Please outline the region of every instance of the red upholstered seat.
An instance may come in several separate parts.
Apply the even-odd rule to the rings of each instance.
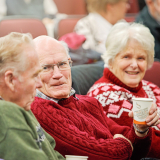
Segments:
[[[65,18],[61,19],[57,21],[56,22],[54,28],[54,38],[58,39],[64,35],[68,33],[70,33],[74,31],[74,28],[79,19],[80,19],[85,16],[87,15],[71,15],[73,16],[69,16]]]
[[[154,62],[152,68],[146,71],[146,73],[143,79],[151,82],[155,84],[160,87],[160,62],[156,61],[158,62]]]
[[[11,32],[29,33],[34,37],[32,38],[34,38],[41,35],[47,35],[47,31],[44,25],[41,20],[33,18],[23,18],[7,17],[9,18],[4,18],[4,19],[0,21],[0,37],[4,36],[10,33]]]

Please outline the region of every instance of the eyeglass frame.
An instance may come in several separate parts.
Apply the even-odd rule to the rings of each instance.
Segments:
[[[51,70],[54,71],[54,66],[57,66],[60,71],[66,70],[72,67],[72,65],[73,61],[70,59],[67,60],[59,62],[56,64],[45,64],[41,66],[42,68],[42,72],[48,72],[50,71],[45,71],[43,67],[45,67],[49,66],[53,69]],[[68,68],[64,68],[64,69],[59,68],[61,63],[63,63],[66,62],[67,63],[68,62],[69,64]]]

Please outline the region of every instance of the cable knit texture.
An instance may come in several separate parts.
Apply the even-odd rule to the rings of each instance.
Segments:
[[[78,155],[89,156],[89,160],[125,160],[130,159],[132,152],[130,144],[124,138],[119,138],[113,139],[113,135],[118,133],[123,135],[130,139],[133,144],[134,148],[145,148],[142,152],[139,150],[135,150],[133,156],[135,160],[145,157],[150,147],[151,139],[152,135],[152,131],[150,130],[147,136],[143,138],[140,138],[136,136],[133,128],[120,126],[110,119],[104,114],[103,109],[100,103],[95,99],[91,97],[79,95],[75,95],[77,97],[71,96],[67,99],[61,100],[57,103],[37,97],[35,99],[31,106],[32,110],[42,127],[55,139],[56,143],[56,150],[60,152],[63,155],[69,154]]]
[[[131,88],[127,86],[123,83],[107,68],[104,69],[103,77],[102,77],[97,81],[95,83],[90,89],[87,94],[90,96],[95,98],[102,104],[104,112],[106,113],[106,115],[120,125],[124,126],[125,125],[129,126],[132,124],[133,120],[129,118],[128,114],[132,109],[132,97],[136,97],[153,98],[157,105],[158,112],[160,112],[160,89],[154,84],[150,82],[142,80],[139,85],[135,88]],[[153,138],[151,150],[148,155],[148,156],[152,157],[154,156],[160,158],[159,148],[158,145],[160,142],[158,144],[157,139],[159,141],[160,137],[159,136],[160,132],[159,131],[155,131],[155,129],[159,130],[160,128],[160,124],[153,129]]]

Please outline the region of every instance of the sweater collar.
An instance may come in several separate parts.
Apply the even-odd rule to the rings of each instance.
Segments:
[[[133,88],[129,87],[119,80],[108,68],[105,68],[104,70],[104,74],[103,72],[105,78],[109,79],[111,82],[128,90],[132,92],[133,92],[137,93],[142,87],[142,80],[137,87]]]
[[[43,99],[54,101],[56,103],[58,103],[59,100],[63,100],[66,98],[61,99],[57,99],[50,97],[49,97],[37,89],[36,92],[36,97],[39,97]],[[69,96],[73,96],[71,95],[75,96],[75,90],[72,88],[71,87],[70,94]]]

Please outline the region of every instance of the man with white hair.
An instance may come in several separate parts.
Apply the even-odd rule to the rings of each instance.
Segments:
[[[138,132],[132,125],[131,127],[120,126],[107,117],[104,113],[101,105],[95,98],[81,95],[77,95],[71,85],[72,82],[71,77],[71,66],[72,62],[65,45],[61,42],[47,36],[41,36],[34,39],[36,50],[39,56],[40,65],[42,66],[42,72],[39,74],[43,85],[37,89],[35,101],[31,104],[31,109],[42,126],[56,141],[56,150],[60,152],[63,155],[69,154],[87,156],[92,160],[111,160],[115,159],[124,160],[132,158],[137,160],[147,155],[150,147],[152,134],[152,129],[142,125],[137,125],[142,132]],[[150,115],[149,120],[152,124],[155,119]],[[143,151],[139,149],[137,148],[143,148]],[[154,113],[156,111],[152,108]],[[133,153],[132,155],[132,150],[134,147]]]
[[[136,19],[136,22],[138,22],[143,24],[149,28],[151,32],[155,39],[155,58],[159,60],[160,60],[160,0],[145,0],[147,6],[145,6],[141,12],[139,14]]]
[[[1,97],[0,106],[0,159],[9,160],[9,159],[14,160],[64,160],[63,156],[61,156],[58,152],[54,150],[55,144],[54,139],[43,130],[38,122],[30,110],[30,106],[34,99],[36,88],[43,87],[39,77],[39,73],[41,72],[41,69],[38,58],[33,41],[31,36],[27,34],[15,33],[10,33],[9,35],[0,38],[0,93]]]

